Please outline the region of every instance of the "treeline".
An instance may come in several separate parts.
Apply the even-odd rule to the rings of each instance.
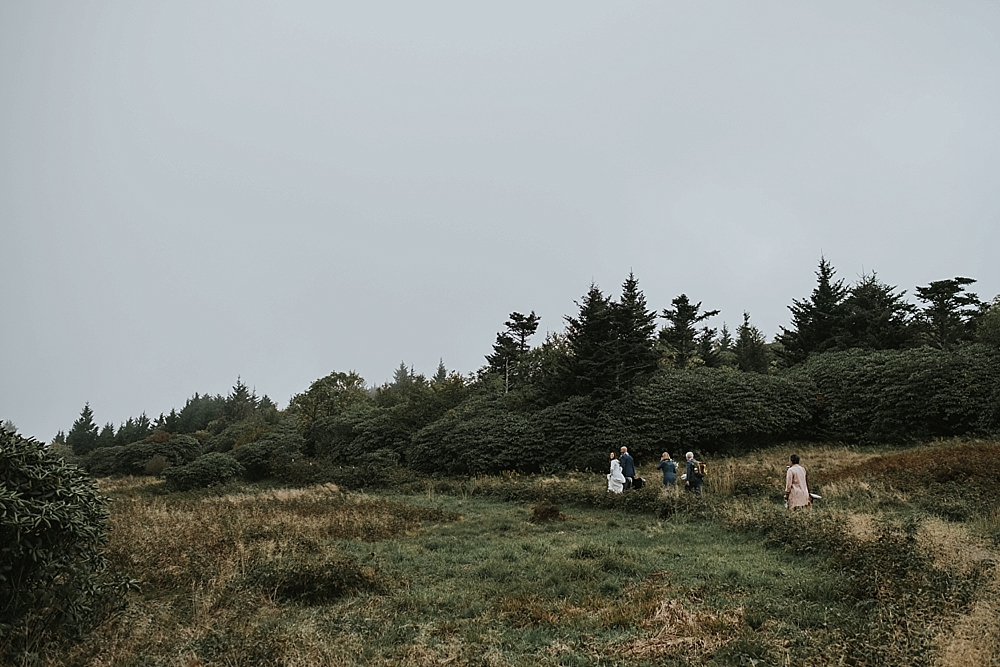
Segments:
[[[386,482],[387,471],[468,475],[513,471],[527,472],[605,468],[608,451],[626,444],[639,460],[657,458],[661,451],[733,452],[794,439],[820,439],[859,443],[905,443],[926,438],[1000,432],[1000,302],[985,303],[967,289],[976,281],[962,276],[915,287],[916,304],[872,273],[846,286],[828,261],[820,259],[815,290],[790,306],[791,322],[769,343],[746,314],[734,332],[705,325],[717,313],[681,294],[659,312],[649,309],[635,277],[629,274],[616,300],[592,284],[563,330],[532,346],[540,319],[535,313],[511,313],[479,372],[465,377],[440,365],[430,379],[401,363],[391,382],[371,388],[355,373],[335,372],[316,381],[280,411],[266,395],[260,399],[239,380],[228,397],[195,394],[182,409],[151,422],[144,416],[98,430],[88,404],[64,440],[94,474],[162,474],[177,488],[205,485],[237,476],[366,485]]]

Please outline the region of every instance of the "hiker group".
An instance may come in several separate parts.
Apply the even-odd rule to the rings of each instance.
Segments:
[[[630,489],[642,488],[645,483],[644,479],[636,475],[633,457],[628,452],[627,447],[622,446],[619,453],[610,452],[610,471],[607,476],[608,484],[608,491],[619,494]],[[797,454],[792,454],[786,472],[784,499],[786,508],[793,509],[810,506],[814,498],[821,497],[810,492],[806,480],[806,472]],[[685,456],[685,471],[680,477],[684,490],[700,496],[707,470],[705,464],[696,459],[693,452],[687,452]],[[664,451],[656,468],[663,473],[663,488],[667,491],[673,491],[677,484],[678,465],[670,456],[668,452]]]
[[[644,479],[636,475],[633,457],[628,452],[627,447],[622,446],[619,453],[610,452],[610,471],[607,476],[608,482],[608,491],[615,493],[621,493],[627,490],[641,488],[645,483]],[[685,490],[700,495],[706,472],[705,464],[696,459],[693,452],[687,452],[685,456],[685,470],[680,479]],[[663,472],[663,489],[672,490],[676,487],[678,467],[677,463],[672,460],[668,452],[663,452],[661,459],[656,467]]]

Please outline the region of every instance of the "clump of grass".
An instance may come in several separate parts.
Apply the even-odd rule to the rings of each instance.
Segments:
[[[326,603],[359,591],[380,591],[385,587],[373,567],[366,567],[355,558],[329,553],[314,554],[298,554],[288,557],[267,560],[253,564],[245,572],[240,583],[283,602],[295,602],[313,605]]]
[[[539,502],[532,507],[532,513],[529,519],[530,523],[538,523],[554,521],[565,521],[567,518],[561,511],[558,505],[544,502]]]

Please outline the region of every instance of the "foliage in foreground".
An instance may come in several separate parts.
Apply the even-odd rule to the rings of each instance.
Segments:
[[[79,469],[51,456],[43,444],[0,428],[0,660],[6,655],[29,655],[41,649],[46,643],[81,634],[100,624],[122,608],[129,582],[114,583],[106,576],[107,506],[93,482]]]

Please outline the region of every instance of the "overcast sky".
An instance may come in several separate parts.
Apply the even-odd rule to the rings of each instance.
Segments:
[[[722,314],[711,323],[736,328],[745,309],[770,340],[789,321],[788,304],[811,293],[821,254],[849,281],[870,270],[902,289],[960,275],[979,279],[973,290],[986,299],[1000,290],[1000,4],[992,2],[665,2],[341,3],[321,2],[10,2],[0,1],[0,413],[24,433],[47,441],[70,426],[88,400],[100,424],[181,407],[194,392],[227,393],[238,377],[281,404],[332,370],[357,370],[371,385],[384,382],[402,360],[429,376],[439,363],[466,374],[480,367],[511,310],[541,315],[541,331],[560,331],[592,281],[614,296],[631,270],[656,311],[682,292]]]

